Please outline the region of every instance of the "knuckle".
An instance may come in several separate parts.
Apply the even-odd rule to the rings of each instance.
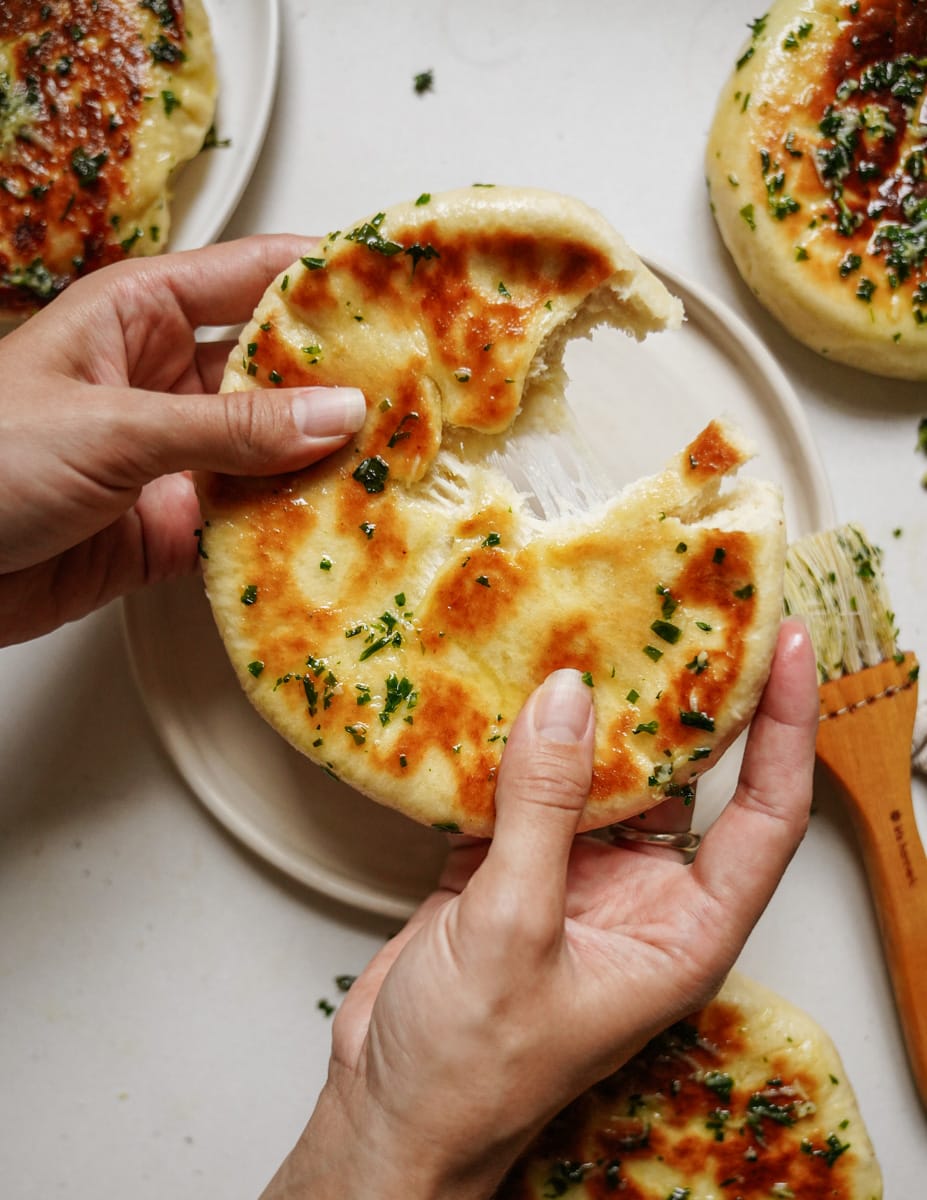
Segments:
[[[551,743],[538,747],[529,760],[515,773],[504,775],[507,791],[541,807],[574,810],[585,802],[591,785],[591,763],[575,748]]]
[[[227,394],[224,398],[224,418],[228,438],[247,462],[253,465],[260,465],[269,459],[278,446],[284,431],[284,421],[278,405],[273,404],[267,396],[258,391]]]

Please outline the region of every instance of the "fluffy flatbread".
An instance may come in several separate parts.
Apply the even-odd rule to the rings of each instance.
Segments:
[[[750,453],[740,434],[719,422],[709,426],[660,473],[585,514],[543,521],[490,456],[528,421],[557,444],[563,387],[559,356],[565,339],[604,321],[636,336],[680,322],[681,306],[599,215],[575,200],[540,191],[474,187],[397,206],[330,237],[272,283],[231,357],[223,387],[352,383],[367,395],[368,423],[347,450],[301,473],[265,481],[212,476],[200,479],[204,579],[217,624],[241,683],[258,711],[297,748],[355,788],[427,824],[484,835],[492,832],[495,775],[509,728],[528,694],[553,668],[575,666],[593,689],[598,728],[593,785],[582,826],[600,827],[690,788],[750,717],[767,673],[780,614],[784,534],[778,491],[747,478],[721,489]]]
[[[509,1174],[495,1200],[537,1200],[563,1196],[573,1200],[602,1200],[614,1196],[650,1200],[878,1200],[883,1194],[880,1170],[851,1086],[832,1040],[810,1016],[768,989],[734,971],[716,999],[699,1012],[657,1037],[621,1070],[581,1096],[543,1131]]]
[[[216,94],[214,54],[203,0],[15,0],[0,7],[0,317],[23,315],[54,297],[76,276],[130,255],[152,254],[164,249],[170,232],[169,183],[176,168],[199,151],[213,122]]]
[[[705,162],[712,204],[721,234],[741,274],[761,302],[799,340],[825,356],[880,375],[927,379],[927,142],[927,8],[913,0],[780,0],[750,26],[750,35],[721,94],[709,138]]]

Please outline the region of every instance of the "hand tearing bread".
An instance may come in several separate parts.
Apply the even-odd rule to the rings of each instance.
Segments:
[[[749,721],[767,676],[779,622],[785,540],[780,494],[768,484],[734,476],[751,451],[737,430],[714,421],[654,477],[639,481],[588,514],[542,521],[490,457],[522,420],[549,426],[555,445],[563,385],[560,358],[566,341],[605,323],[637,338],[680,324],[682,307],[599,215],[577,201],[546,192],[498,187],[464,189],[396,206],[330,236],[272,282],[228,363],[223,388],[346,384],[364,389],[367,423],[346,450],[297,474],[261,480],[201,475],[203,570],[217,625],[239,679],[257,710],[293,745],[350,785],[428,825],[480,835],[492,834],[495,777],[508,729],[532,689],[556,667],[576,667],[593,690],[597,716],[594,778],[581,827],[597,828],[649,808],[670,795],[691,796],[694,783]]]

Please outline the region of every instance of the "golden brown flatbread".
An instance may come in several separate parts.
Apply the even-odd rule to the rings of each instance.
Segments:
[[[170,231],[169,184],[176,167],[198,153],[213,122],[216,95],[214,53],[203,0],[12,0],[0,6],[0,317],[23,315],[54,297],[75,277],[125,256],[158,253],[167,243]]]
[[[927,8],[915,0],[779,0],[751,24],[749,37],[720,96],[707,147],[706,168],[712,205],[721,234],[740,272],[761,303],[800,341],[829,358],[882,375],[927,379],[927,141]]]
[[[297,748],[350,785],[424,823],[484,835],[492,832],[495,775],[508,730],[529,693],[553,669],[569,665],[582,671],[595,697],[598,728],[593,785],[582,826],[600,827],[690,788],[750,718],[768,670],[780,614],[784,533],[780,498],[775,489],[747,478],[722,488],[750,453],[739,433],[720,423],[710,425],[659,474],[585,514],[542,520],[490,457],[525,425],[559,439],[563,380],[558,361],[565,339],[604,321],[636,336],[679,322],[681,307],[599,215],[573,199],[527,189],[470,188],[398,206],[332,235],[272,283],[230,360],[223,386],[238,389],[275,384],[350,384],[363,388],[369,409],[366,426],[346,450],[298,474],[266,480],[201,478],[205,583],[221,635],[245,690],[259,712]]]
[[[695,1015],[659,1035],[619,1071],[582,1095],[546,1128],[516,1164],[497,1194],[497,1200],[598,1200],[624,1196],[647,1200],[880,1200],[883,1194],[880,1170],[853,1091],[833,1042],[813,1019],[780,996],[734,971],[715,1000]]]

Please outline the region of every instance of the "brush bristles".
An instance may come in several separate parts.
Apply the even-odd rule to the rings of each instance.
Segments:
[[[820,682],[854,673],[896,656],[897,630],[881,568],[881,551],[870,543],[859,527],[848,525],[839,529],[807,536],[789,546],[786,558],[784,589],[784,608],[786,615],[801,615],[808,624],[817,659]]]

